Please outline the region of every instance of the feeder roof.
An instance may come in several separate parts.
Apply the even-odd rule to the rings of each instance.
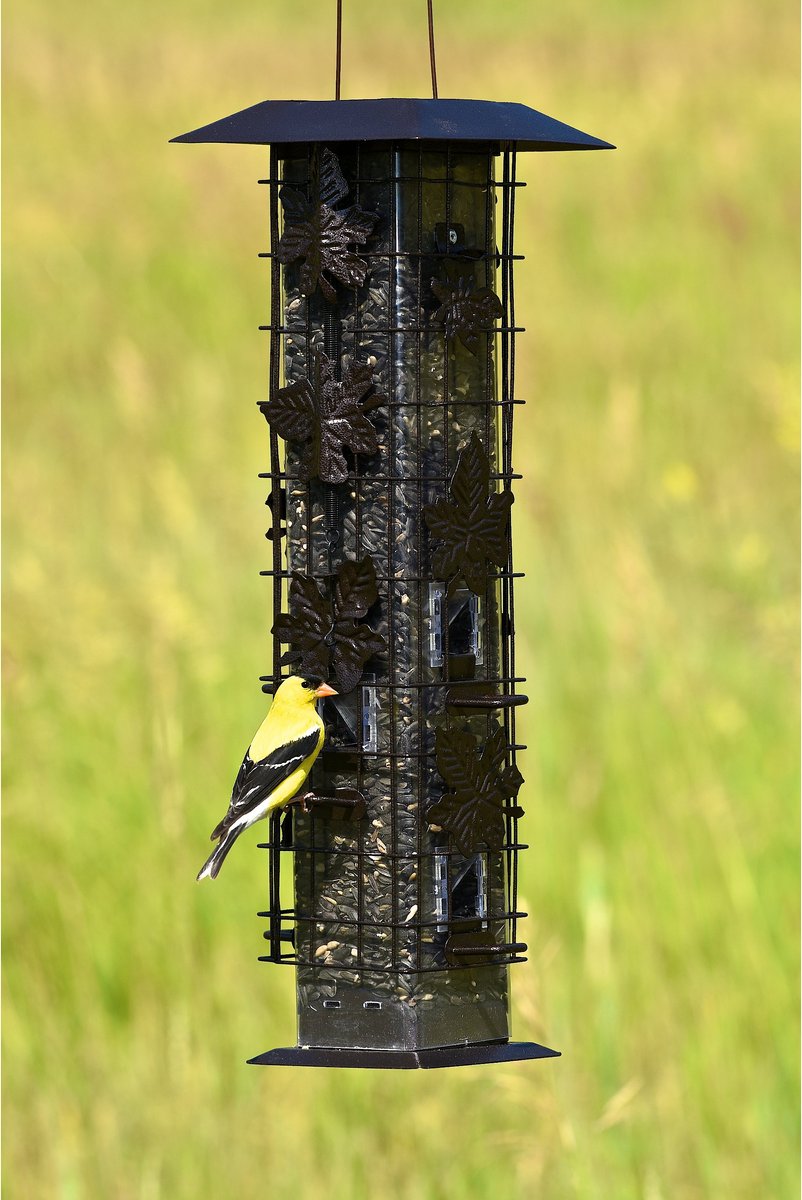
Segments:
[[[472,100],[398,98],[358,100],[267,100],[172,139],[184,143],[277,144],[366,141],[444,141],[496,143],[513,146],[520,151],[552,151],[612,149],[612,145],[519,103]]]

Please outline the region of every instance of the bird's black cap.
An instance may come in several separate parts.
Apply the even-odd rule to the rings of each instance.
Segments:
[[[323,677],[319,676],[303,674],[301,677],[303,681],[303,687],[314,690],[326,681]]]

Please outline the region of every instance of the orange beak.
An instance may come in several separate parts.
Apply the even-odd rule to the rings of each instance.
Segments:
[[[326,683],[323,683],[315,689],[314,694],[316,697],[321,698],[337,695],[336,690],[331,687]]]

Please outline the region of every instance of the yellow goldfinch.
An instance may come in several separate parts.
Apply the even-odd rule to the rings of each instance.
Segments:
[[[244,830],[276,808],[282,807],[299,791],[320,751],[325,737],[324,723],[315,707],[317,699],[338,694],[335,690],[318,678],[290,676],[278,687],[269,711],[247,751],[236,779],[227,813],[211,834],[212,840],[219,839],[218,844],[197,876],[198,882],[206,877],[215,878],[232,845]]]

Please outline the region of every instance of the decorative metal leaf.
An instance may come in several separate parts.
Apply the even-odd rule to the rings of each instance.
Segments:
[[[375,569],[372,559],[368,556],[359,561],[348,560],[340,566],[335,587],[334,599],[339,620],[356,620],[364,617],[378,598],[378,592]]]
[[[285,225],[301,223],[305,220],[309,206],[304,194],[295,188],[286,185],[280,192],[280,196],[284,209]]]
[[[335,643],[333,649],[332,658],[334,673],[341,692],[348,693],[356,686],[363,673],[365,663],[375,654],[384,649],[385,645],[384,638],[365,625],[360,625],[353,621],[345,622],[338,621],[336,625]]]
[[[259,404],[263,414],[279,435],[288,440],[304,441],[314,436],[316,410],[315,393],[312,381],[306,377],[280,389],[271,400]]]
[[[344,446],[356,454],[373,455],[379,450],[376,431],[367,413],[384,401],[373,393],[374,383],[370,365],[352,362],[345,368],[341,382],[334,379],[334,362],[323,354],[315,353],[312,358],[312,375],[278,390],[272,399],[261,404],[260,408],[271,426],[284,439],[308,442],[302,464],[303,478],[317,477],[328,483],[342,483],[348,476],[348,465],[342,451]]]
[[[521,811],[514,802],[524,779],[514,765],[506,765],[507,746],[503,728],[498,728],[490,735],[480,753],[478,740],[470,732],[438,727],[436,734],[436,763],[448,789],[443,797],[427,808],[427,820],[450,833],[458,849],[466,856],[476,852],[482,844],[494,851],[503,846],[505,833],[504,814],[511,811],[519,815]]]
[[[432,290],[440,305],[433,317],[444,324],[447,340],[458,338],[468,350],[475,354],[479,343],[479,334],[491,329],[495,320],[503,316],[503,308],[499,297],[488,287],[476,289],[473,275],[458,274],[444,281],[431,279]]]
[[[311,296],[319,285],[325,299],[332,303],[337,301],[336,289],[329,276],[350,287],[364,283],[368,268],[367,263],[348,247],[354,244],[364,244],[378,220],[378,214],[365,212],[355,205],[343,210],[334,207],[347,196],[348,188],[335,154],[326,147],[318,163],[313,161],[312,169],[314,198],[310,203],[297,189],[286,186],[279,192],[284,209],[285,225],[277,251],[279,261],[286,264],[302,260],[300,287],[304,295]]]
[[[272,631],[281,641],[291,643],[292,649],[283,655],[282,662],[297,664],[298,669],[308,675],[327,677],[331,649],[329,641],[333,633],[333,621],[330,605],[320,592],[315,582],[307,576],[297,573],[292,578],[289,594],[290,613],[277,616]]]
[[[508,491],[497,493],[491,489],[489,460],[477,435],[473,433],[468,443],[460,453],[450,487],[451,501],[443,499],[424,507],[423,514],[432,538],[441,543],[432,555],[432,569],[434,576],[448,581],[450,591],[461,576],[470,590],[480,596],[486,588],[488,561],[499,567],[506,566],[509,546],[509,515],[514,496]]]
[[[385,648],[385,640],[368,626],[356,623],[364,618],[378,597],[375,569],[370,556],[359,561],[348,560],[339,567],[332,600],[326,598],[312,578],[297,573],[292,576],[289,597],[290,614],[279,614],[274,623],[272,632],[283,642],[289,642],[292,648],[282,656],[282,662],[297,664],[297,670],[326,679],[333,670],[340,693],[350,692],[358,682],[368,659]]]
[[[319,175],[318,177],[320,202],[331,208],[339,204],[348,194],[348,185],[343,174],[336,156],[330,149],[324,148],[321,159]]]
[[[301,650],[314,646],[318,640],[327,636],[331,623],[331,616],[329,608],[313,580],[306,576],[295,573],[292,579],[290,591],[290,600],[293,617],[279,616],[277,623],[293,621],[298,630],[293,640]]]

